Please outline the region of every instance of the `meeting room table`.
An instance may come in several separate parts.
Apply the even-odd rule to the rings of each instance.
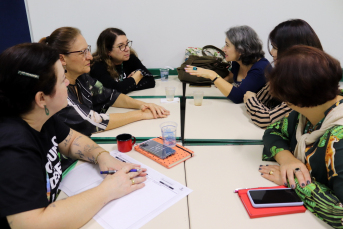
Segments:
[[[153,138],[161,136],[161,130],[160,126],[163,122],[172,121],[178,124],[176,135],[177,140],[181,140],[181,130],[180,125],[181,121],[180,114],[180,102],[170,103],[162,103],[160,98],[153,98],[147,99],[147,98],[137,99],[147,103],[154,103],[163,107],[170,111],[170,115],[165,118],[161,118],[146,120],[142,120],[138,121],[110,130],[96,133],[91,136],[92,140],[98,143],[116,143],[116,136],[120,134],[126,133],[130,134],[135,137],[138,142],[144,141]],[[112,113],[123,113],[134,110],[134,109],[119,108],[111,107],[107,110],[107,114]]]
[[[193,93],[196,91],[202,91],[204,94],[204,98],[211,99],[227,99],[220,91],[220,90],[213,85],[209,86],[192,86],[191,84],[187,83],[186,85],[186,89],[185,94],[186,98],[193,98]]]
[[[235,104],[231,101],[227,99],[203,99],[202,106],[194,106],[194,99],[188,99],[187,97],[185,107],[185,120],[184,141],[186,145],[191,144],[205,144],[209,143],[220,144],[262,144],[262,138],[264,130],[253,124],[247,112],[244,104]]]
[[[206,228],[269,228],[288,229],[293,227],[298,228],[332,228],[307,210],[303,213],[274,216],[251,219],[244,207],[238,195],[234,190],[238,188],[276,187],[274,183],[263,178],[258,171],[259,165],[272,164],[278,163],[262,161],[262,138],[264,131],[252,123],[246,111],[244,104],[235,104],[223,96],[218,89],[213,86],[209,88],[200,88],[190,87],[186,83],[184,133],[184,145],[195,153],[193,157],[170,169],[164,167],[145,156],[133,150],[126,154],[131,157],[175,180],[193,190],[188,196],[166,210],[141,228],[162,228],[167,229],[177,228],[186,229],[191,228],[195,229]],[[180,145],[181,132],[180,102],[174,103],[161,103],[161,98],[165,98],[164,86],[176,86],[176,96],[182,97],[182,84],[176,76],[171,76],[167,82],[156,79],[156,88],[132,92],[127,95],[149,103],[154,103],[163,106],[171,112],[169,118],[138,121],[112,130],[93,134],[92,139],[99,143],[107,143],[100,146],[109,151],[117,149],[115,136],[124,133],[128,133],[136,137],[139,142],[161,136],[160,124],[166,121],[175,121],[178,125],[176,136]],[[192,96],[193,91],[204,91],[204,98],[202,106],[195,106]],[[102,228],[93,218],[82,228]],[[122,113],[132,110],[112,107],[106,113]],[[67,196],[62,192],[59,199]]]
[[[151,88],[142,90],[134,91],[127,93],[127,95],[133,98],[165,98],[166,96],[165,87],[175,87],[175,96],[178,97],[182,97],[183,95],[183,86],[181,81],[179,80],[177,75],[169,75],[168,79],[167,81],[163,81],[159,78],[160,79],[154,79],[156,84],[154,88]]]
[[[275,162],[262,161],[262,145],[231,145],[229,146],[189,146],[187,147],[195,152],[195,156],[185,162],[185,168],[187,187],[191,188],[193,192],[189,194],[188,199],[189,217],[191,228],[195,229],[202,228],[251,228],[258,229],[275,228],[279,229],[302,228],[331,228],[330,226],[319,219],[307,209],[305,213],[300,213],[265,217],[250,219],[248,214],[238,195],[234,190],[238,188],[248,188],[267,187],[278,186],[262,177],[259,171],[259,165],[276,164]]]
[[[187,198],[183,198],[175,204],[173,205],[143,226],[142,229],[176,229],[174,228],[183,229],[189,229],[188,207],[187,202]],[[183,185],[186,185],[185,176],[185,172],[184,163],[177,165],[171,169],[168,169],[159,164],[147,157],[139,153],[134,150],[126,153],[127,155],[159,172],[180,183]],[[96,220],[92,219],[81,228],[85,229],[101,229],[103,228]],[[117,150],[117,144],[100,144],[101,147],[108,151]],[[68,197],[62,190],[57,200],[62,199]],[[85,163],[80,161],[75,165],[77,166],[82,163]],[[115,225],[112,226],[115,228]]]

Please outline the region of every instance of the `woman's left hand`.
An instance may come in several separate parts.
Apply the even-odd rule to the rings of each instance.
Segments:
[[[108,153],[105,152],[100,155],[99,156],[97,160],[99,165],[100,171],[116,170],[120,170],[125,166],[126,166],[131,163],[126,163],[119,160],[115,158]],[[144,172],[147,170],[145,168],[141,169],[140,167],[140,165],[136,165],[134,166],[138,168],[136,169],[140,169]]]
[[[129,78],[133,76],[133,75],[137,73],[138,74],[142,74],[141,71],[137,70],[137,71],[130,72],[132,73],[128,76],[126,77]]]
[[[126,77],[128,78],[132,77],[136,71],[132,72],[129,76]]]
[[[123,168],[123,167],[128,164],[116,159],[108,153],[104,152],[105,153],[101,153],[98,157],[97,160],[101,171],[105,171],[111,169],[119,170]]]
[[[152,113],[154,118],[163,118],[169,115],[170,113],[171,112],[161,106],[159,106],[153,103],[148,103],[141,105],[140,109],[143,111],[146,111],[144,110],[149,109]]]
[[[211,70],[205,69],[189,65],[186,66],[185,71],[191,75],[197,75],[195,76],[200,77],[207,78],[212,80],[219,75],[215,72]],[[197,70],[192,69],[195,67],[196,69]]]
[[[261,173],[261,176],[273,182],[278,185],[285,185],[283,182],[281,175],[280,168],[280,166],[278,165],[268,165],[264,166],[262,164],[259,168],[259,172]]]

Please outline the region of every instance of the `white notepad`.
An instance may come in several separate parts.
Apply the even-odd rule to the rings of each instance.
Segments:
[[[181,184],[171,179],[151,168],[139,162],[125,154],[123,154],[117,151],[112,151],[111,155],[123,161],[132,163],[139,164],[144,168],[147,168],[148,178],[145,182],[145,187],[116,200],[110,202],[93,217],[102,227],[110,229],[119,228],[139,228],[148,222],[162,212],[192,192],[192,190]],[[76,167],[65,176],[60,185],[60,189],[65,192],[68,196],[71,196],[99,185],[103,179],[98,166],[89,163],[85,163]]]

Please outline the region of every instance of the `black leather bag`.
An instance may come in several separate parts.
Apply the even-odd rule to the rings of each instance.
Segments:
[[[231,63],[229,63],[225,62],[225,53],[220,49],[214,46],[209,45],[203,47],[202,52],[203,56],[200,56],[192,55],[178,68],[177,69],[178,73],[178,77],[182,82],[191,83],[199,83],[197,84],[206,83],[211,83],[211,80],[206,78],[194,76],[186,72],[184,68],[188,65],[190,65],[203,68],[208,69],[215,71],[218,75],[222,77],[226,77],[229,73],[229,68],[231,67]],[[220,55],[216,56],[209,56],[207,51],[206,50],[208,49],[214,49],[220,53]]]

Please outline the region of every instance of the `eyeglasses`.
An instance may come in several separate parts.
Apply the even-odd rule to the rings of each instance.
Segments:
[[[88,45],[88,47],[86,49],[78,51],[74,51],[65,53],[62,54],[80,53],[83,53],[84,57],[86,58],[89,52],[90,54],[91,52],[91,45]]]
[[[132,41],[128,41],[126,45],[124,44],[119,45],[119,46],[113,48],[119,48],[120,51],[124,51],[126,48],[127,47],[131,48],[132,46]]]

